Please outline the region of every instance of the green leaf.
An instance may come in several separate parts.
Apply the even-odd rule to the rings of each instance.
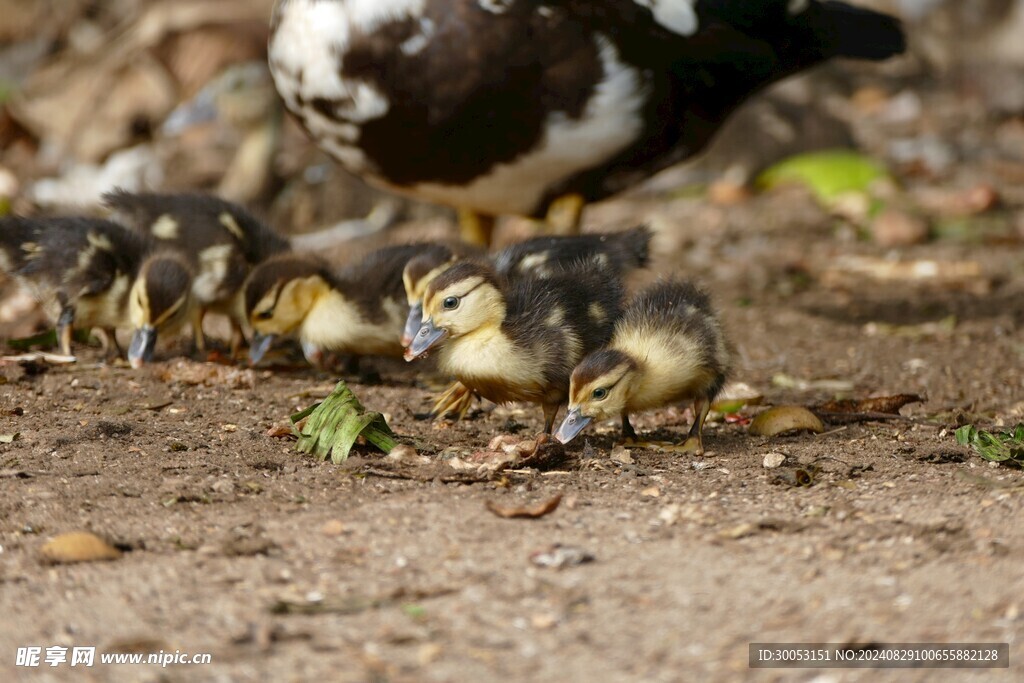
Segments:
[[[358,436],[363,436],[371,445],[388,454],[397,444],[395,436],[379,412],[367,411],[343,381],[336,386],[332,393],[321,402],[291,416],[290,420],[294,426],[305,417],[306,421],[301,430],[295,428],[298,438],[297,449],[305,453],[311,453],[320,460],[325,460],[329,455],[335,464],[345,461]]]
[[[793,156],[768,168],[757,177],[756,184],[759,188],[769,189],[788,184],[801,184],[807,187],[824,203],[829,203],[846,193],[857,192],[866,194],[873,183],[889,177],[887,171],[875,160],[852,150],[837,149],[812,152]]]
[[[965,425],[955,430],[955,436],[958,444],[970,447],[978,453],[980,457],[986,460],[1024,467],[1024,423],[1019,423],[1010,431],[993,433],[983,430],[979,430],[972,425]]]

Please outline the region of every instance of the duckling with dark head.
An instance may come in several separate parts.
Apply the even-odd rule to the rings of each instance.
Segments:
[[[162,249],[152,240],[106,220],[76,217],[29,218],[12,217],[0,219],[0,267],[28,288],[55,322],[62,353],[70,355],[73,327],[102,329],[116,347],[116,328],[131,327],[134,332],[127,356],[134,368],[152,359],[158,332],[173,331],[186,321],[192,306],[191,290],[192,272],[181,255]]]
[[[550,433],[559,407],[567,400],[571,369],[589,352],[608,342],[621,308],[623,288],[618,274],[584,261],[576,268],[557,273],[548,278],[522,278],[509,282],[499,277],[490,263],[463,261],[446,270],[428,286],[424,301],[424,321],[404,356],[410,361],[438,347],[441,370],[453,375],[467,388],[496,403],[523,401],[542,405],[546,432]]]
[[[221,312],[228,317],[232,326],[231,352],[235,353],[243,340],[242,328],[245,318],[240,297],[243,285],[251,269],[271,256],[291,249],[287,240],[238,205],[214,196],[199,194],[166,194],[134,193],[118,190],[104,195],[104,202],[118,220],[139,233],[145,234],[171,249],[177,250],[189,260],[196,274],[192,284],[193,294],[197,304],[193,309],[192,322],[196,347],[201,351],[205,349],[202,321],[207,311]]]
[[[586,259],[596,267],[604,266],[621,275],[647,265],[652,235],[648,227],[639,226],[624,231],[567,236],[549,236],[533,238],[511,245],[494,254],[491,260],[498,275],[503,278],[512,279],[519,277],[546,277]],[[420,255],[409,261],[403,274],[410,309],[402,342],[407,347],[421,324],[423,299],[426,289],[432,280],[463,258],[478,256],[469,245],[459,245],[443,251],[436,249]]]
[[[685,442],[667,449],[703,454],[702,429],[712,401],[724,385],[732,365],[733,353],[707,295],[691,283],[673,279],[658,283],[639,293],[627,307],[618,323],[608,347],[588,355],[572,372],[568,413],[554,437],[563,443],[568,442],[593,420],[621,417],[624,441],[640,446],[655,446],[665,449],[665,445],[638,441],[628,414],[689,400],[693,401],[694,421]]]
[[[308,254],[284,254],[270,259],[253,270],[245,288],[245,311],[254,332],[250,352],[250,363],[258,363],[277,337],[297,335],[308,360],[315,363],[324,351],[333,351],[345,354],[402,356],[401,334],[407,311],[402,277],[403,269],[409,260],[419,254],[428,253],[439,245],[412,244],[381,248],[358,262],[336,270],[319,258]]]

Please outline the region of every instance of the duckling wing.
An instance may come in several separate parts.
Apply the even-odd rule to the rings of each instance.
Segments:
[[[19,274],[29,278],[42,278],[62,283],[69,292],[91,294],[101,292],[109,285],[116,273],[134,274],[148,248],[147,241],[131,234],[120,226],[104,220],[74,217],[36,219],[28,228],[26,235],[31,240],[23,245],[23,249],[28,248]]]
[[[572,369],[586,354],[607,344],[611,337],[615,322],[620,317],[624,289],[620,278],[613,270],[591,266],[557,273],[548,278],[522,278],[509,285],[506,294],[508,311],[503,328],[516,345],[531,349],[536,361],[542,365],[547,383],[568,389],[568,382]]]
[[[416,243],[385,247],[372,252],[359,261],[339,270],[339,286],[356,305],[367,321],[378,322],[400,315],[402,325],[408,312],[408,306],[402,274],[406,264],[413,258],[422,254],[436,254],[443,259],[449,250],[444,246],[426,243]]]

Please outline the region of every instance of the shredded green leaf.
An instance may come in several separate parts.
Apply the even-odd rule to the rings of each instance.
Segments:
[[[955,435],[958,444],[971,447],[984,459],[989,461],[1024,467],[1024,423],[1018,423],[1012,430],[994,433],[978,429],[972,425],[964,425],[956,430]]]
[[[383,452],[388,453],[398,444],[394,435],[380,412],[367,411],[342,380],[332,393],[321,402],[315,404],[290,417],[293,426],[305,418],[305,422],[301,430],[294,426],[298,439],[297,447],[301,452],[314,454],[319,460],[325,460],[329,455],[335,464],[345,461],[359,436]]]

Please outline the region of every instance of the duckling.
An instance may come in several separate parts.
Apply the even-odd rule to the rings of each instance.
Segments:
[[[532,238],[505,248],[493,256],[492,262],[498,275],[503,278],[513,278],[523,276],[547,277],[584,259],[594,258],[595,266],[605,266],[620,276],[631,270],[646,267],[649,257],[649,248],[652,235],[647,226],[639,226],[624,231],[570,236],[551,236]],[[475,255],[469,245],[461,245],[446,252],[436,251],[419,255],[407,263],[403,277],[410,308],[402,340],[404,347],[410,344],[421,323],[423,294],[431,281],[462,257]]]
[[[289,242],[238,205],[213,196],[197,194],[158,194],[134,193],[118,190],[104,195],[104,202],[117,219],[137,231],[147,234],[186,255],[190,260],[196,273],[193,283],[193,294],[197,304],[193,310],[192,323],[196,349],[202,352],[206,347],[201,325],[206,312],[213,311],[226,314],[232,325],[231,351],[235,354],[244,338],[243,329],[245,318],[241,300],[241,290],[251,269],[272,255],[289,250]]]
[[[111,222],[99,219],[74,217],[36,218],[9,217],[0,220],[0,267],[21,282],[33,293],[56,324],[62,354],[70,355],[73,326],[101,328],[116,349],[115,328],[129,326],[134,330],[127,356],[134,368],[152,359],[158,331],[172,331],[185,322],[192,306],[191,291],[192,274],[186,262],[179,254],[158,248],[152,240]]]
[[[440,367],[469,389],[494,402],[525,401],[542,405],[546,432],[551,432],[558,410],[568,396],[570,372],[585,354],[606,344],[620,311],[623,287],[618,275],[587,262],[545,278],[522,278],[504,282],[489,262],[460,261],[437,277],[428,286],[424,301],[424,320],[404,357],[409,361],[439,347]]]
[[[646,266],[649,254],[649,244],[652,236],[647,226],[640,226],[628,230],[614,233],[570,236],[552,236],[533,238],[510,246],[498,252],[492,259],[497,274],[505,280],[525,276],[548,277],[565,268],[577,265],[581,260],[593,257],[595,266],[606,267],[620,275],[629,270]],[[443,256],[425,253],[413,259],[407,264],[403,276],[410,308],[402,339],[403,346],[408,347],[422,322],[422,300],[427,287],[431,281],[459,260],[458,253],[451,251]],[[435,416],[452,416],[460,420],[472,405],[474,394],[459,383],[455,383],[436,400],[431,412]]]
[[[252,364],[258,363],[277,337],[296,333],[308,360],[314,361],[324,350],[357,355],[402,356],[401,333],[407,310],[403,288],[402,272],[410,258],[439,247],[435,245],[413,244],[388,247],[373,252],[359,262],[336,271],[316,256],[296,253],[275,256],[254,269],[245,287],[244,297],[246,314],[254,333],[249,356]]]
[[[568,442],[593,420],[621,416],[624,441],[640,446],[662,445],[637,441],[628,413],[656,408],[685,400],[693,400],[694,420],[685,443],[667,449],[703,455],[702,429],[712,402],[723,386],[732,366],[733,352],[706,294],[691,283],[671,278],[658,283],[639,293],[627,307],[617,324],[609,347],[589,354],[572,372],[568,413],[554,436],[561,442]]]

